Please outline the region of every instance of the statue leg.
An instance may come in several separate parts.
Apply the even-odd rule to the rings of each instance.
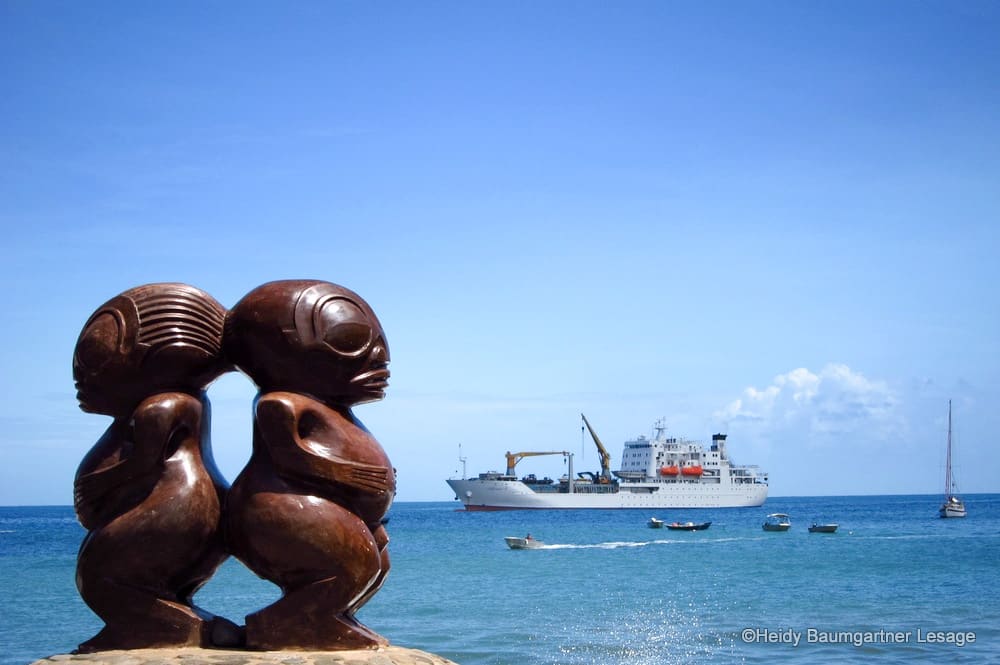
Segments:
[[[367,649],[385,645],[389,642],[372,631],[344,611],[344,607],[348,601],[342,581],[335,577],[319,581],[288,593],[272,605],[246,617],[247,648],[262,650],[280,650],[289,648],[323,650],[328,649]],[[332,613],[333,607],[341,610]]]
[[[210,635],[209,644],[213,646],[230,648],[245,646],[245,637],[243,629],[235,623],[224,617],[216,615],[196,605],[193,600],[195,594],[208,580],[215,571],[228,556],[221,547],[221,537],[218,543],[213,543],[198,562],[193,566],[190,574],[186,576],[189,580],[182,582],[176,593],[177,600],[186,606],[190,607],[195,613],[204,618],[210,623],[209,631]]]
[[[379,549],[380,565],[380,570],[373,583],[363,596],[353,603],[349,610],[351,617],[367,603],[381,588],[390,569],[390,565],[388,549],[388,544],[389,540],[387,532],[383,525],[378,524],[372,532],[376,543]]]
[[[309,649],[354,649],[375,648],[389,642],[356,620],[351,609],[381,575],[382,557],[370,532],[352,515],[337,528],[336,548],[331,541],[326,544],[331,547],[311,551],[316,556],[321,551],[327,553],[321,558],[300,554],[299,565],[308,564],[305,569],[273,580],[285,589],[284,595],[273,604],[246,617],[247,648],[275,651],[286,648]],[[339,508],[331,505],[328,510],[342,512]],[[288,561],[285,570],[293,568]]]
[[[80,653],[116,649],[150,648],[164,646],[210,646],[213,616],[187,604],[171,590],[164,587],[165,580],[153,579],[144,558],[131,551],[112,534],[96,531],[90,533],[83,543],[78,557],[76,581],[81,596],[86,603],[105,623],[105,627],[95,636],[79,646]]]
[[[108,579],[93,579],[86,582],[78,582],[81,595],[85,601],[106,624],[99,633],[79,646],[76,652],[81,653],[118,649],[130,649],[178,646],[211,646],[211,623],[193,608]]]

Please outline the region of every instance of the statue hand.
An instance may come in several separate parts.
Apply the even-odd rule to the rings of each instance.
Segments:
[[[342,483],[370,493],[383,494],[389,490],[389,484],[388,480],[389,470],[383,467],[372,466],[355,463],[332,463],[335,479]]]

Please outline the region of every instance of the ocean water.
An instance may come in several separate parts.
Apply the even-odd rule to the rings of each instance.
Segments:
[[[452,503],[395,503],[390,513],[392,570],[382,591],[358,614],[360,619],[396,644],[438,653],[463,665],[738,663],[851,663],[876,656],[883,663],[1000,663],[1000,495],[966,495],[969,516],[963,520],[939,520],[937,496],[811,497],[769,499],[762,508],[686,511],[525,511],[468,514]],[[101,623],[80,600],[74,585],[75,554],[84,533],[68,507],[0,507],[0,665],[20,665],[51,654],[67,652],[99,630]],[[230,559],[196,597],[202,607],[235,620],[277,598],[277,590]],[[651,516],[667,520],[713,521],[710,529],[699,533],[648,529]],[[759,525],[768,512],[790,513],[794,524],[787,533],[764,533]],[[533,551],[509,551],[502,537],[529,533],[548,545]],[[806,527],[813,521],[840,523],[837,534],[808,534]]]

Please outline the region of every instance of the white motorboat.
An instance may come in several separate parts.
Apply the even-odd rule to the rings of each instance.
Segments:
[[[529,536],[523,538],[519,537],[505,537],[505,541],[509,548],[517,550],[530,549],[538,549],[544,547],[544,543],[528,535]]]
[[[775,513],[768,515],[762,526],[763,530],[775,532],[787,531],[791,525],[790,519],[787,514],[779,513]]]

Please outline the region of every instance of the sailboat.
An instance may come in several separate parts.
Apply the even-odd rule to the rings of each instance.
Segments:
[[[966,509],[963,502],[955,493],[954,483],[952,475],[952,431],[951,400],[949,400],[948,423],[947,451],[946,456],[946,472],[945,483],[944,502],[939,510],[939,514],[940,518],[964,518],[966,515]]]

